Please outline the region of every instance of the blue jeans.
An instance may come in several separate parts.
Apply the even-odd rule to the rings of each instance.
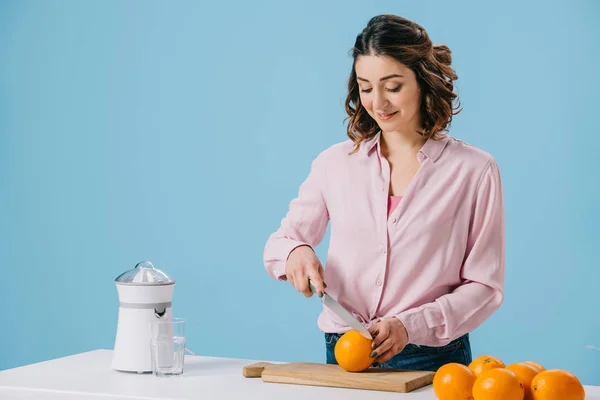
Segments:
[[[383,364],[376,366],[380,368],[389,368],[430,371],[437,371],[438,368],[447,363],[454,362],[467,365],[472,361],[472,356],[469,338],[469,334],[466,334],[445,345],[440,347],[418,346],[409,344],[399,353]],[[336,343],[342,334],[330,333],[325,333],[326,349],[326,360],[327,364],[337,364],[335,357],[334,350]]]

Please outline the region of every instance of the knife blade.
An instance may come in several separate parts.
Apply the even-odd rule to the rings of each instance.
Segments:
[[[334,299],[324,290],[322,298],[321,299],[322,303],[326,306],[332,311],[353,329],[358,331],[360,333],[367,339],[372,339],[372,337],[368,330],[349,312],[338,302]],[[316,294],[316,290],[311,280],[309,278],[309,286],[312,292]]]

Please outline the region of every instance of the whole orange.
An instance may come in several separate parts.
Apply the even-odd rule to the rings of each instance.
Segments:
[[[475,374],[477,376],[481,375],[482,373],[495,368],[504,368],[505,364],[499,359],[493,356],[485,355],[481,355],[483,356],[478,357],[472,361],[469,365],[469,367]]]
[[[585,397],[585,390],[577,377],[568,371],[559,369],[554,369],[541,372],[535,376],[531,383],[531,387],[534,400],[583,400]]]
[[[433,384],[434,393],[439,400],[473,400],[472,394],[472,390],[476,377],[473,371],[463,364],[455,363],[447,363],[439,368],[434,375]]]
[[[359,372],[368,368],[373,364],[374,360],[370,355],[372,352],[372,339],[365,338],[362,334],[355,330],[350,330],[342,335],[337,342],[334,349],[334,353],[337,363],[345,370],[351,372]]]
[[[524,400],[533,400],[533,394],[531,390],[531,383],[533,379],[539,372],[537,368],[527,363],[524,362],[520,363],[513,363],[505,368],[515,373],[519,381],[524,387]]]
[[[519,381],[515,373],[505,368],[495,368],[484,372],[478,377],[473,386],[473,394],[474,400],[523,400],[524,396],[524,390],[523,386]]]
[[[542,372],[546,370],[544,366],[536,362],[530,361],[526,361],[524,362],[533,366],[537,369],[538,369],[538,372]]]

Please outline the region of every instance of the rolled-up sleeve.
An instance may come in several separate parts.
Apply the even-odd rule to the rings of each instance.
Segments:
[[[461,271],[462,284],[453,291],[440,297],[434,301],[401,313],[395,316],[405,325],[409,338],[409,342],[420,345],[441,346],[473,330],[485,321],[501,305],[504,296],[503,292],[505,269],[505,227],[503,194],[499,168],[492,157],[483,171],[475,192],[466,251]]]
[[[286,280],[285,269],[287,259],[291,251],[300,245],[308,245],[314,249],[323,239],[329,219],[326,201],[327,168],[325,152],[318,155],[312,163],[308,176],[300,186],[297,197],[290,202],[288,211],[282,220],[278,229],[269,236],[264,249],[263,258],[265,268],[270,276],[279,280]]]

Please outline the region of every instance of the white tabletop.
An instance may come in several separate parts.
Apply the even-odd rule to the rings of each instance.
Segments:
[[[290,400],[316,398],[354,400],[364,400],[366,395],[372,400],[387,399],[436,400],[431,386],[408,393],[397,393],[295,385],[272,383],[265,383],[259,378],[245,378],[242,374],[243,366],[264,360],[250,360],[193,356],[186,356],[184,374],[178,377],[160,378],[147,374],[117,372],[110,368],[112,351],[108,350],[98,350],[3,371],[0,371],[0,399],[84,400],[113,399],[171,399],[175,400],[222,399],[280,399]],[[586,386],[586,400],[600,400],[600,387]]]

